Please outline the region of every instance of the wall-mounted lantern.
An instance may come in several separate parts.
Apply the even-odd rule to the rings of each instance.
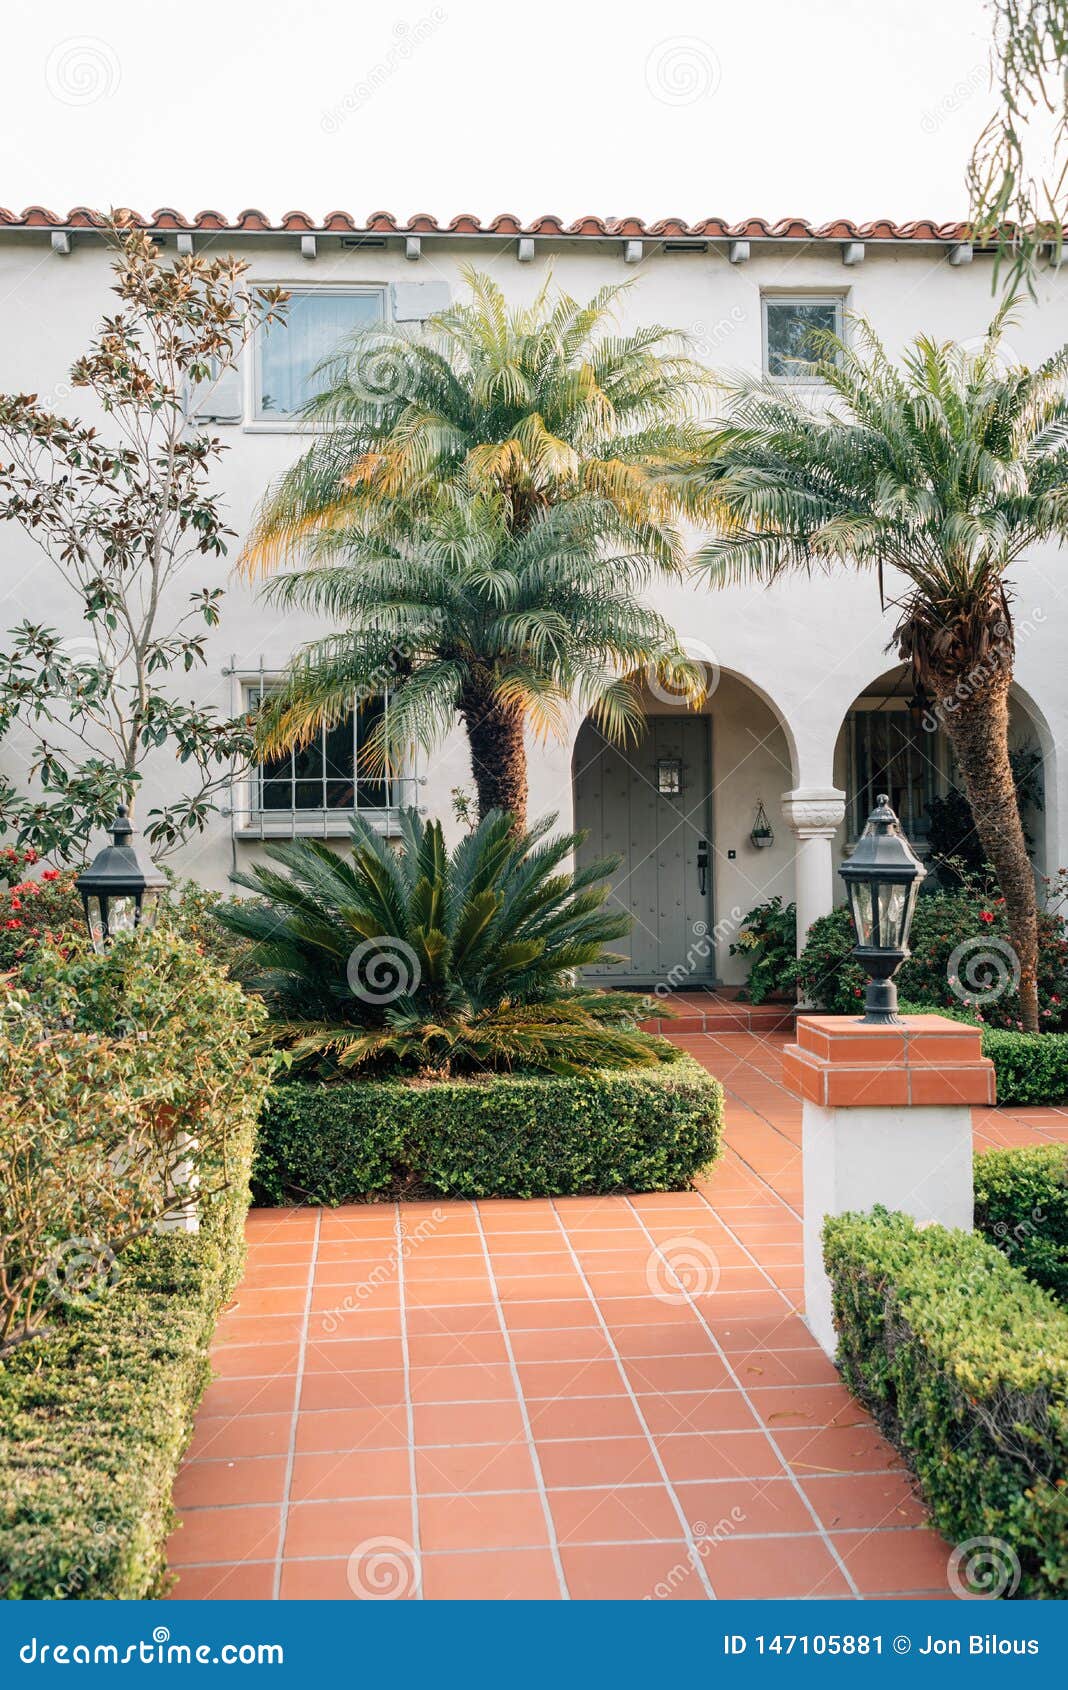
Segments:
[[[762,801],[758,801],[754,825],[749,836],[752,844],[756,849],[763,849],[771,846],[774,842],[774,835],[769,819]]]
[[[671,797],[680,795],[682,791],[682,759],[672,758],[662,758],[657,760],[657,789],[660,796]]]

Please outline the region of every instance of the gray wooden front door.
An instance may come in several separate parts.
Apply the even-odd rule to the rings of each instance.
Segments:
[[[706,938],[712,926],[711,779],[710,721],[700,716],[650,717],[640,743],[621,749],[608,744],[590,722],[583,725],[575,751],[575,826],[588,834],[578,853],[581,864],[604,854],[622,859],[613,876],[612,906],[621,905],[633,919],[632,932],[610,946],[626,958],[621,964],[589,973],[591,979],[652,986],[663,981],[680,987],[708,984],[714,977],[714,953]],[[678,795],[665,795],[661,789],[679,778]]]

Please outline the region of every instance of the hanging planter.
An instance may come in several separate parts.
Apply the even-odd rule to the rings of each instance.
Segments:
[[[774,834],[768,817],[762,802],[758,801],[754,825],[750,835],[751,842],[755,848],[762,849],[771,846],[774,842]]]

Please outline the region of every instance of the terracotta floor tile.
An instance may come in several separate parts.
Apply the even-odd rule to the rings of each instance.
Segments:
[[[420,1537],[423,1551],[508,1549],[548,1546],[548,1531],[540,1498],[535,1492],[480,1494],[423,1498],[420,1503]]]
[[[283,1560],[279,1593],[282,1600],[309,1601],[355,1601],[360,1599],[361,1586],[358,1574],[350,1569],[350,1559],[346,1557]],[[419,1594],[418,1567],[413,1553],[398,1554],[385,1573],[385,1589],[394,1593],[394,1599],[415,1599]]]
[[[165,1594],[167,1600],[238,1600],[243,1601],[268,1600],[273,1596],[274,1576],[274,1562],[263,1562],[212,1566],[179,1567],[177,1584]]]
[[[244,1378],[271,1375],[295,1376],[299,1355],[299,1344],[295,1340],[278,1344],[223,1344],[216,1341],[209,1353],[212,1369],[221,1378]]]
[[[948,1576],[950,1548],[933,1528],[868,1531],[853,1537],[835,1532],[831,1539],[863,1595],[873,1596],[928,1591],[944,1594],[949,1591]]]
[[[702,1547],[704,1564],[717,1596],[723,1600],[740,1599],[816,1598],[843,1597],[851,1594],[848,1582],[820,1538],[814,1535],[809,1537],[775,1538],[730,1537],[715,1541],[708,1540]]]
[[[608,1438],[536,1443],[546,1487],[578,1486],[597,1487],[660,1482],[660,1473],[645,1437]]]
[[[507,1347],[499,1329],[468,1334],[413,1334],[409,1328],[408,1341],[409,1358],[413,1370],[466,1363],[494,1364],[507,1362]]]
[[[712,1483],[678,1482],[676,1491],[694,1535],[704,1538],[720,1530],[738,1536],[783,1533],[813,1533],[817,1528],[812,1515],[795,1485],[787,1477],[759,1481],[748,1479],[727,1479]]]
[[[830,1530],[867,1530],[919,1524],[924,1518],[924,1510],[905,1476],[890,1473],[870,1475],[853,1474],[843,1477],[799,1476],[801,1484],[822,1523]]]
[[[305,1374],[301,1388],[300,1406],[302,1411],[354,1408],[365,1406],[400,1406],[405,1402],[405,1377],[402,1370],[373,1370],[353,1369],[346,1371],[322,1371]]]
[[[544,1302],[528,1299],[507,1302],[504,1306],[505,1321],[510,1333],[538,1330],[583,1327],[590,1325],[593,1312],[589,1300],[585,1296]]]
[[[173,1495],[175,1507],[182,1509],[264,1503],[281,1503],[284,1493],[287,1462],[284,1456],[219,1460],[186,1460],[176,1479]]]
[[[733,1385],[726,1364],[717,1354],[710,1352],[702,1355],[631,1357],[626,1361],[626,1373],[632,1388],[639,1395],[680,1392],[715,1390]]]
[[[208,1386],[201,1400],[199,1413],[206,1418],[226,1418],[245,1413],[268,1413],[292,1411],[295,1392],[295,1382],[292,1373],[287,1373],[236,1379],[217,1379]]]
[[[302,1452],[398,1447],[407,1444],[408,1437],[406,1413],[402,1409],[374,1407],[329,1411],[302,1412],[298,1417],[295,1448]]]
[[[410,1463],[408,1449],[359,1450],[342,1453],[299,1453],[294,1457],[290,1498],[294,1501],[328,1500],[369,1496],[408,1496],[410,1488]]]
[[[517,1365],[523,1391],[532,1411],[537,1401],[573,1397],[625,1395],[627,1387],[614,1360],[603,1358],[540,1362],[522,1362]]]
[[[578,1600],[708,1600],[708,1593],[685,1542],[681,1538],[675,1543],[624,1545],[612,1544],[593,1547],[562,1547],[560,1553],[571,1597]]]
[[[406,1497],[393,1499],[295,1502],[289,1508],[283,1548],[285,1558],[348,1556],[363,1543],[385,1536],[410,1543],[412,1532],[411,1501]]]
[[[560,1593],[558,1580],[551,1554],[546,1550],[510,1550],[470,1554],[425,1554],[422,1561],[424,1599],[433,1600],[543,1600],[557,1598]]]
[[[787,1349],[779,1351],[755,1348],[746,1352],[730,1354],[729,1361],[743,1386],[748,1390],[786,1385],[837,1384],[838,1377],[836,1370],[822,1351],[814,1349]]]
[[[874,1427],[860,1424],[849,1428],[817,1429],[774,1429],[774,1436],[787,1461],[800,1478],[826,1473],[902,1470],[903,1464],[893,1447],[882,1438]]]
[[[536,1488],[536,1479],[529,1449],[524,1442],[517,1441],[507,1445],[487,1446],[463,1445],[416,1450],[417,1483],[420,1495],[508,1490],[532,1490]]]
[[[423,1404],[478,1401],[515,1401],[516,1393],[511,1368],[506,1360],[482,1365],[472,1363],[412,1368],[410,1381],[412,1403]]]
[[[216,1343],[221,1344],[235,1344],[265,1346],[299,1343],[303,1327],[303,1315],[297,1314],[246,1315],[239,1310],[220,1316],[216,1332]]]
[[[499,1335],[499,1318],[495,1307],[489,1302],[474,1305],[417,1307],[408,1308],[407,1317],[407,1330],[410,1337],[478,1334],[487,1332]]]
[[[565,1396],[553,1401],[532,1402],[528,1404],[531,1429],[536,1440],[553,1439],[595,1439],[630,1435],[639,1436],[642,1432],[641,1422],[629,1397],[620,1394],[605,1397]]]
[[[571,1544],[640,1541],[646,1539],[670,1539],[678,1537],[681,1529],[677,1512],[665,1487],[659,1484],[635,1485],[612,1489],[554,1489],[547,1492],[560,1545]]]
[[[748,1387],[754,1407],[764,1422],[773,1431],[781,1427],[849,1427],[860,1424],[871,1425],[870,1417],[841,1384],[829,1384],[765,1387],[752,1384]]]
[[[611,1327],[612,1340],[621,1357],[626,1361],[659,1356],[677,1356],[691,1354],[708,1354],[712,1349],[707,1336],[696,1320],[688,1322],[659,1323],[654,1316],[652,1323]]]
[[[600,1328],[589,1325],[568,1328],[510,1332],[512,1347],[517,1363],[611,1358],[611,1345]]]
[[[518,1402],[495,1402],[419,1404],[414,1407],[414,1435],[416,1444],[421,1447],[468,1444],[500,1444],[525,1437],[523,1419]]]
[[[780,1476],[783,1470],[766,1437],[755,1430],[737,1432],[666,1436],[657,1437],[657,1446],[669,1477],[675,1481],[729,1478],[759,1478]]]
[[[638,1396],[639,1407],[651,1432],[658,1434],[695,1432],[700,1433],[756,1428],[759,1423],[741,1392],[728,1386],[711,1392],[660,1394]]]
[[[198,1508],[179,1514],[180,1523],[168,1541],[168,1553],[171,1564],[177,1566],[210,1562],[241,1562],[270,1559],[277,1553],[280,1513],[279,1506],[230,1507]]]
[[[292,1425],[291,1413],[242,1413],[227,1417],[199,1417],[187,1454],[188,1459],[234,1459],[244,1456],[264,1456],[284,1453],[289,1447]]]
[[[305,1353],[304,1373],[344,1373],[363,1370],[370,1372],[397,1372],[403,1370],[404,1350],[399,1333],[396,1337],[378,1338],[337,1338],[324,1336],[308,1342]]]

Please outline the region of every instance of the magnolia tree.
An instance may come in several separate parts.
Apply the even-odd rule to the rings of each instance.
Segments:
[[[206,633],[219,622],[221,588],[189,582],[189,566],[224,554],[230,537],[209,479],[225,446],[189,421],[210,409],[209,388],[231,366],[255,329],[280,318],[286,295],[279,289],[249,290],[244,281],[245,265],[231,257],[182,256],[166,264],[144,231],[117,227],[116,293],[121,303],[71,370],[71,386],[86,389],[105,418],[100,426],[59,417],[33,394],[0,395],[0,518],[18,523],[44,553],[65,606],[64,626],[82,625],[73,639],[34,619],[11,630],[0,658],[0,735],[18,727],[20,748],[27,751],[25,782],[0,781],[0,826],[40,853],[68,861],[83,858],[89,837],[112,817],[117,801],[134,806],[148,756],[169,752],[183,772],[176,797],[142,818],[142,827],[160,857],[203,828],[235,772],[252,753],[249,721],[178,697],[178,678],[204,662]]]

